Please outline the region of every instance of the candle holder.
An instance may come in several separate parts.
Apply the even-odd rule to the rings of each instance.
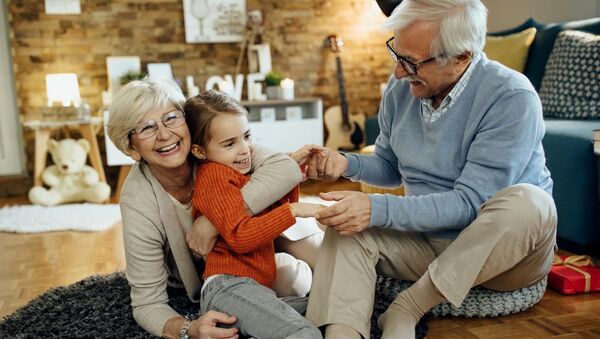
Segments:
[[[282,95],[282,99],[287,100],[293,100],[294,98],[294,81],[288,78],[281,80]]]

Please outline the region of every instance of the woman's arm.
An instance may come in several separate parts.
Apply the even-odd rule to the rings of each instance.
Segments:
[[[133,317],[140,326],[152,334],[158,336],[162,334],[165,323],[170,319],[180,315],[168,305],[168,296],[166,291],[168,274],[165,264],[164,247],[166,243],[166,234],[153,222],[152,211],[154,204],[146,199],[139,200],[139,196],[124,191],[120,203],[123,227],[123,235],[126,263],[126,276],[131,289],[131,304],[133,311]]]
[[[241,189],[244,202],[254,216],[280,199],[294,188],[302,179],[302,174],[298,165],[295,161],[285,154],[272,151],[262,147],[257,147],[252,158],[252,168],[253,172],[249,182]]]

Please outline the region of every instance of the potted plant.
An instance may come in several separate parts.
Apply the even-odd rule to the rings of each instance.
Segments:
[[[282,90],[280,84],[284,76],[279,72],[275,71],[271,71],[265,75],[266,94],[268,99],[282,99]]]
[[[139,72],[134,71],[130,71],[123,75],[119,78],[120,84],[120,85],[124,85],[131,81],[144,79],[143,78],[147,75],[146,74]]]

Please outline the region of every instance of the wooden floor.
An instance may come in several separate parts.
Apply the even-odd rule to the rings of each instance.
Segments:
[[[24,234],[0,233],[0,318],[11,313],[51,287],[67,285],[94,274],[105,274],[124,269],[125,265],[120,223],[108,230],[101,232],[56,232],[36,234]],[[572,338],[600,338],[600,293],[572,296],[563,296],[549,289],[540,303],[530,310],[512,316],[490,319],[434,318],[429,321],[428,338],[536,338],[549,337]],[[348,190],[359,189],[357,184],[344,182],[326,186],[328,190]],[[304,184],[301,193],[313,195],[322,190],[323,186],[319,184]],[[8,201],[0,201],[0,206],[25,202],[25,199],[12,199]]]

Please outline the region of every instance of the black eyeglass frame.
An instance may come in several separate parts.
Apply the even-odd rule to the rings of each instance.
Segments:
[[[137,124],[136,127],[129,132],[129,136],[137,134],[140,139],[147,139],[153,137],[158,131],[158,124],[159,122],[153,119],[149,119],[151,120],[144,121]],[[161,122],[166,128],[170,130],[182,126],[185,122],[185,113],[180,109],[175,109],[165,113],[161,116],[160,124]],[[176,125],[168,126],[168,119],[166,123],[165,120],[173,116],[169,115],[175,112],[181,113],[181,117],[176,117],[182,121]],[[147,135],[143,135],[144,128],[149,125],[150,122],[152,122],[154,127],[152,133]],[[141,127],[143,128],[140,132],[135,130]]]
[[[410,75],[417,75],[418,66],[428,63],[436,59],[438,57],[432,57],[417,63],[413,63],[400,55],[395,51],[391,45],[391,43],[394,39],[394,35],[386,41],[386,48],[392,59],[395,63],[400,63],[404,70]]]

